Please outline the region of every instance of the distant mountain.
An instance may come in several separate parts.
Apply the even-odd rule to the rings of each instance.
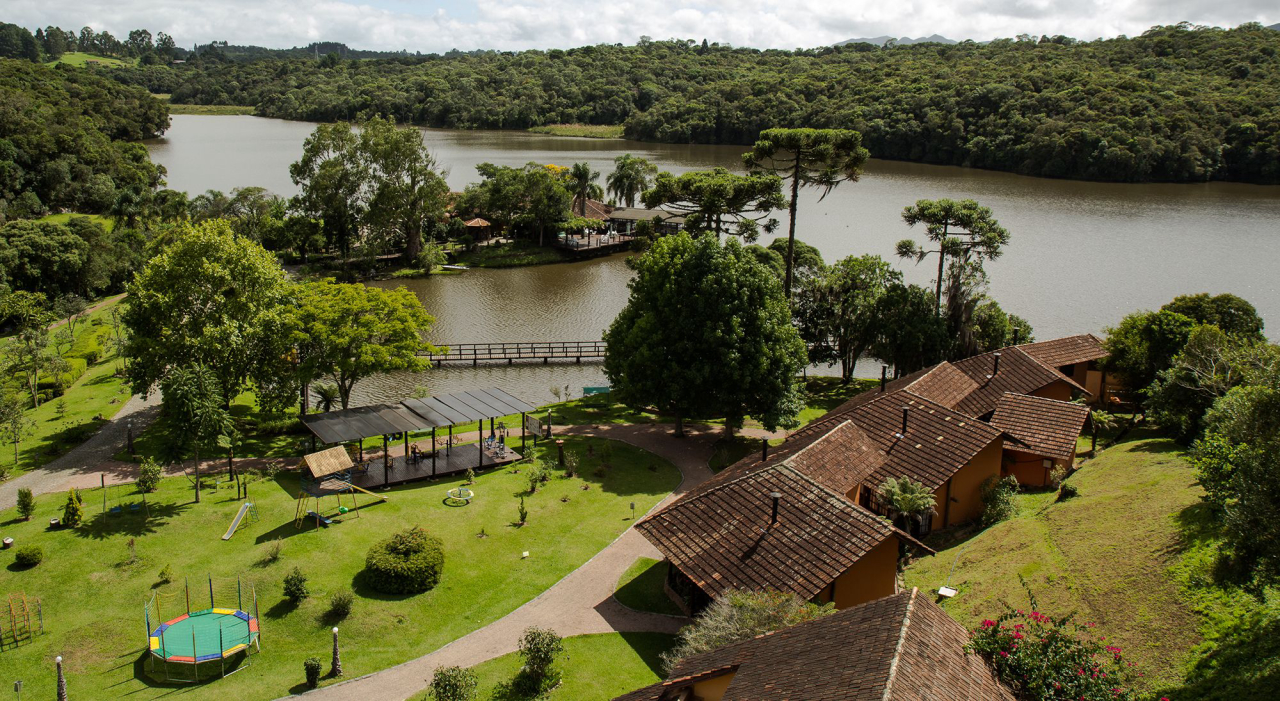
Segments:
[[[888,41],[893,40],[899,45],[910,45],[924,43],[956,44],[958,42],[936,34],[930,36],[918,38],[902,37],[898,38],[892,37],[886,35],[872,38],[855,38],[840,42],[835,45],[861,43],[866,43],[881,46],[885,45]]]
[[[1280,31],[1280,23],[1278,23],[1274,25],[1270,25],[1268,28],[1275,30]]]

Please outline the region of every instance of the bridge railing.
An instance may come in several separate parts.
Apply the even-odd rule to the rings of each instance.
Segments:
[[[604,357],[605,345],[603,341],[551,341],[549,342],[507,342],[485,343],[441,344],[449,349],[447,353],[423,354],[433,362],[440,363],[494,361],[541,360],[546,361],[558,359],[580,361],[584,359],[599,359]]]

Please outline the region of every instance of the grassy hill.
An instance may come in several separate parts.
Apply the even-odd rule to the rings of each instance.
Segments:
[[[1140,430],[1123,443],[1102,452],[1069,479],[1081,495],[1059,504],[1052,493],[1020,495],[1018,516],[980,533],[952,535],[936,555],[914,562],[904,573],[906,584],[930,591],[949,581],[960,593],[942,606],[969,628],[1002,612],[1005,603],[1020,608],[1029,604],[1019,577],[1023,578],[1045,611],[1056,614],[1076,612],[1078,622],[1093,622],[1110,643],[1121,646],[1144,673],[1137,686],[1177,699],[1265,699],[1280,681],[1280,643],[1274,642],[1280,614],[1276,596],[1260,601],[1232,586],[1215,581],[1214,570],[1219,543],[1216,522],[1203,511],[1194,471],[1175,443]]]
[[[69,52],[64,54],[58,59],[47,64],[54,65],[59,63],[63,63],[79,67],[84,67],[91,61],[101,65],[114,67],[135,65],[135,61],[131,59],[120,59],[101,56],[88,53],[78,52]]]

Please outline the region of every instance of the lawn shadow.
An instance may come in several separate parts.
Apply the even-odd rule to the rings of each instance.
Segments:
[[[382,601],[403,601],[419,595],[417,594],[392,594],[381,592],[374,588],[367,570],[362,569],[352,577],[352,590],[358,597]]]
[[[1175,701],[1267,701],[1275,698],[1276,690],[1280,688],[1280,620],[1255,612],[1237,623],[1230,631],[1229,635],[1219,639],[1215,647],[1192,665],[1184,683],[1179,687],[1163,690],[1154,696],[1166,696]]]
[[[665,646],[654,645],[655,634],[649,633],[621,632],[621,637],[640,657],[647,667],[659,678],[666,678],[666,673],[661,654],[666,651]],[[675,639],[672,637],[670,642],[674,643]]]
[[[169,689],[171,693],[196,685],[202,685],[219,680],[242,667],[248,659],[249,653],[241,652],[221,662],[217,660],[209,661],[196,666],[186,664],[166,663],[152,656],[149,651],[144,650],[133,663],[134,678],[152,689]],[[171,674],[179,678],[166,678],[165,671],[167,667]],[[140,689],[129,693],[138,693],[145,690]],[[194,681],[189,680],[194,673]],[[114,686],[125,683],[123,680]]]
[[[125,535],[137,537],[155,533],[171,519],[180,515],[191,508],[191,503],[180,504],[160,502],[150,503],[144,508],[140,506],[136,512],[127,505],[122,505],[120,513],[99,512],[74,531],[79,537],[103,540],[115,535]]]
[[[300,602],[292,600],[288,598],[283,598],[266,610],[265,617],[271,619],[279,619],[295,611],[299,608]]]

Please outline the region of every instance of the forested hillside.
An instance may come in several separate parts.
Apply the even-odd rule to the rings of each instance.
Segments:
[[[66,67],[50,68],[24,60],[0,59],[0,220],[36,216],[54,208],[93,213],[107,212],[124,193],[148,193],[159,183],[162,173],[150,160],[145,147],[137,141],[159,135],[169,126],[166,106],[139,88],[126,86],[94,72]]]
[[[863,44],[791,52],[708,46],[683,41],[643,42],[636,46],[599,45],[566,50],[471,54],[387,60],[275,59],[241,63],[199,61],[173,75],[167,67],[115,72],[121,79],[147,84],[164,81],[174,103],[253,105],[262,116],[321,121],[359,119],[378,114],[436,127],[520,129],[550,123],[621,124],[631,138],[678,143],[751,143],[761,129],[778,126],[851,127],[864,132],[864,144],[875,157],[998,169],[1043,176],[1120,181],[1280,181],[1280,33],[1252,23],[1232,30],[1178,26],[1156,27],[1139,37],[1082,42],[1060,37],[951,45],[926,44],[885,49]]]

